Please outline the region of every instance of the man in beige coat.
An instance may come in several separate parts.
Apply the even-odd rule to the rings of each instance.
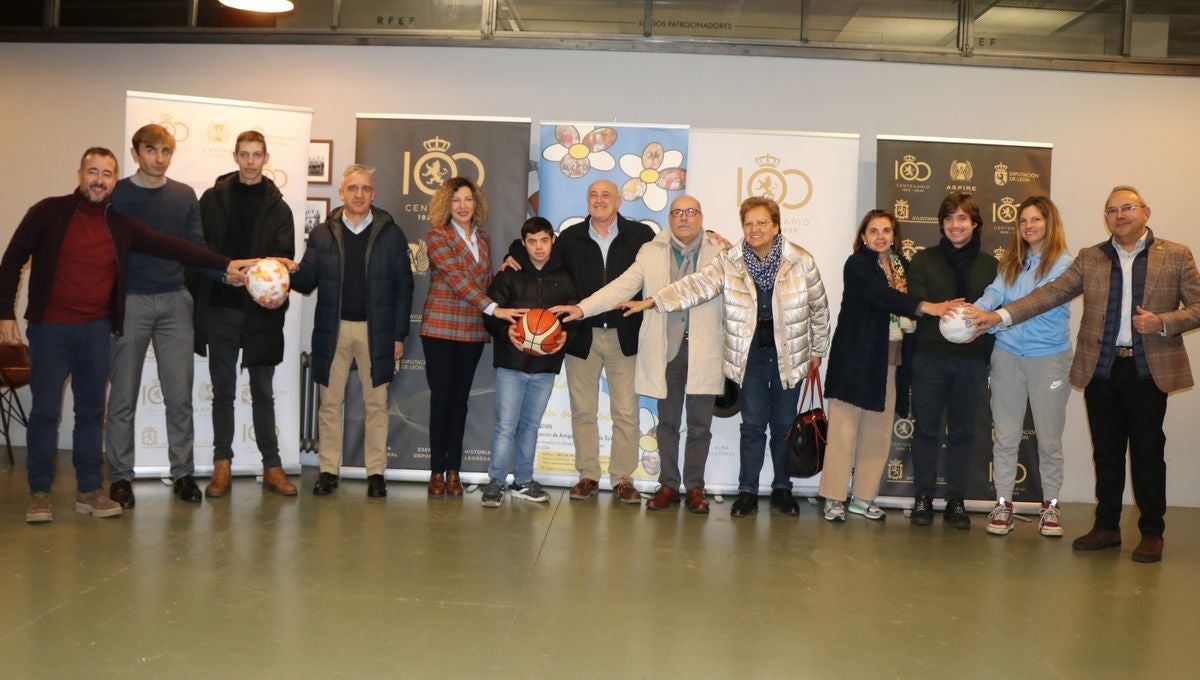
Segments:
[[[1200,326],[1200,275],[1189,247],[1158,238],[1147,225],[1151,212],[1138,189],[1119,185],[1110,192],[1103,213],[1112,238],[1081,251],[1069,269],[1053,282],[995,312],[980,315],[979,325],[983,331],[997,323],[1016,324],[1082,294],[1085,302],[1070,379],[1075,388],[1083,388],[1093,443],[1097,504],[1094,529],[1073,541],[1075,550],[1098,550],[1122,545],[1119,524],[1125,480],[1125,452],[1129,449],[1133,492],[1140,512],[1139,527],[1143,538],[1131,556],[1137,562],[1161,561],[1165,510],[1165,435],[1162,430],[1168,393],[1194,385],[1190,366],[1181,335]]]
[[[635,392],[658,400],[658,423],[656,435],[661,463],[658,492],[647,501],[647,509],[660,510],[681,502],[680,484],[686,489],[686,509],[699,514],[710,511],[704,490],[704,472],[709,449],[715,396],[723,391],[724,379],[721,368],[721,324],[722,296],[689,310],[669,313],[647,310],[640,328],[635,376]],[[717,239],[703,237],[703,215],[699,201],[691,196],[681,196],[672,201],[668,231],[661,232],[639,249],[635,262],[623,274],[580,302],[578,306],[554,307],[551,311],[565,313],[568,320],[590,317],[618,308],[625,308],[636,293],[650,294],[698,269],[721,252],[723,246]],[[679,467],[680,420],[686,403],[687,427],[683,475]]]

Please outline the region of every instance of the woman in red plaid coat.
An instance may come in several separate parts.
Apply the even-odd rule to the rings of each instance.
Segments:
[[[470,179],[455,177],[443,183],[430,200],[429,218],[433,225],[426,237],[430,266],[430,286],[424,307],[420,333],[430,394],[430,454],[431,476],[427,490],[431,496],[461,497],[463,489],[459,474],[470,390],[477,365],[490,336],[483,323],[483,313],[512,322],[527,311],[501,308],[485,293],[492,280],[490,240],[482,226],[487,216],[487,202],[482,192]]]

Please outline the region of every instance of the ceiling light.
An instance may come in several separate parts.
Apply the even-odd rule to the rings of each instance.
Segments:
[[[294,4],[289,0],[219,0],[221,4],[234,9],[265,13],[280,13],[289,12],[294,9]]]

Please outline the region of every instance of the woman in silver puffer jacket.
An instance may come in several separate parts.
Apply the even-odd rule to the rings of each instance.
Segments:
[[[724,294],[723,320],[724,330],[723,369],[726,376],[741,385],[742,419],[740,442],[739,493],[730,510],[735,518],[757,512],[757,491],[765,455],[768,425],[773,466],[770,505],[783,514],[796,515],[799,511],[786,470],[785,436],[796,416],[800,385],[811,367],[818,367],[829,346],[829,314],[823,285],[815,261],[807,251],[781,236],[779,207],[774,200],[754,197],[743,202],[740,211],[744,240],[715,258],[699,271],[659,290],[651,299],[628,304],[630,314],[654,306],[662,312],[685,310]]]

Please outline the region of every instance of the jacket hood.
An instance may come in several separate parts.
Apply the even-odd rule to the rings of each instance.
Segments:
[[[214,188],[223,192],[232,192],[233,182],[236,182],[239,172],[236,170],[218,176],[214,182]],[[281,192],[272,180],[264,175],[262,180],[267,186],[265,193],[266,200],[271,201],[282,198]]]

